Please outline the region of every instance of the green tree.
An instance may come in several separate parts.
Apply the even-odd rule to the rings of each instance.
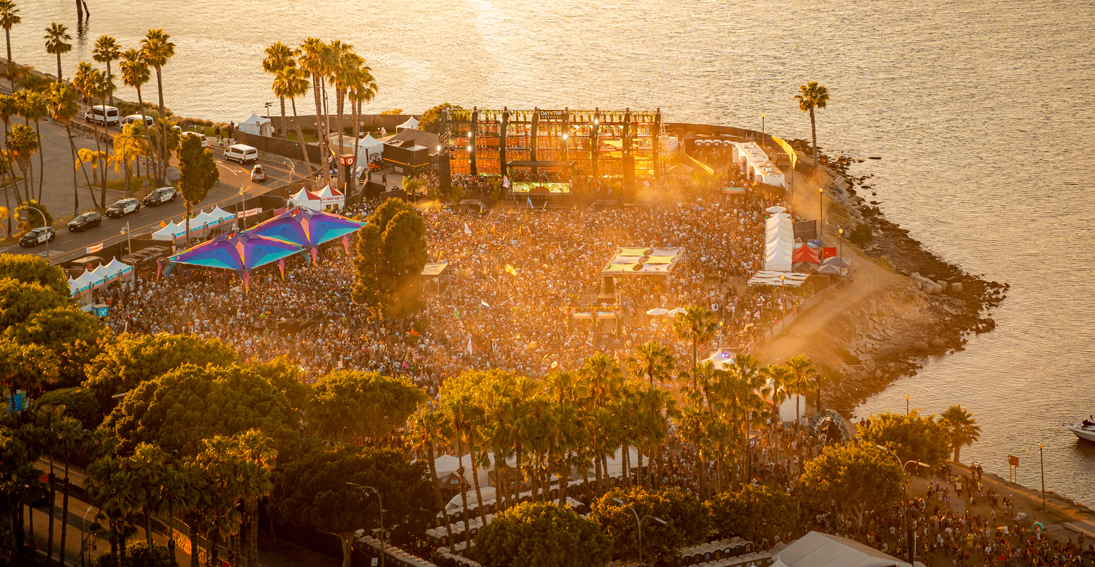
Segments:
[[[38,150],[42,148],[42,139],[40,131],[40,119],[47,117],[49,113],[49,107],[46,97],[38,90],[24,89],[14,94],[19,113],[25,120],[34,122],[34,128]],[[38,151],[40,173],[38,179],[37,200],[41,201],[44,175],[44,152]],[[27,195],[33,195],[33,189],[34,183],[32,178],[31,182],[32,192]],[[49,87],[42,87],[42,91]]]
[[[193,335],[173,335],[163,333],[154,335],[134,335],[124,334],[103,345],[103,352],[95,357],[86,368],[87,379],[83,384],[96,396],[103,411],[108,413],[119,403],[113,396],[126,393],[142,383],[156,378],[188,363],[203,367],[207,365],[224,366],[237,362],[239,356],[232,348],[217,339],[202,339]]]
[[[112,161],[115,166],[115,171],[123,171],[127,196],[132,196],[132,179],[133,169],[130,165],[136,163],[138,159],[149,154],[151,148],[146,145],[147,133],[144,124],[136,122],[123,126],[121,133],[113,137],[114,154]]]
[[[10,35],[11,30],[13,26],[21,23],[21,18],[19,15],[19,10],[13,0],[0,0],[0,26],[5,30],[8,65],[13,67],[15,65],[12,57]],[[11,90],[15,92],[15,85],[14,74],[8,74],[11,81]]]
[[[140,507],[132,476],[123,467],[123,459],[108,453],[89,465],[85,482],[85,488],[89,496],[97,501],[99,510],[96,516],[96,522],[105,522],[108,529],[112,555],[122,565],[127,561],[127,539],[136,531],[132,528],[136,519],[136,511]]]
[[[934,416],[921,416],[915,408],[909,415],[891,412],[887,412],[870,416],[869,426],[860,430],[860,438],[873,445],[881,445],[896,453],[902,463],[913,460],[928,464],[933,470],[946,461],[951,449],[951,439],[946,428],[939,422],[935,421]]]
[[[639,379],[648,378],[651,390],[655,388],[655,383],[662,384],[669,382],[672,378],[672,374],[676,366],[676,361],[670,348],[661,345],[654,340],[635,347],[635,356],[629,357],[626,362],[631,369],[632,375]]]
[[[939,417],[939,422],[945,430],[951,447],[953,451],[953,462],[959,462],[961,447],[971,445],[979,439],[981,429],[972,413],[958,405],[949,406]]]
[[[813,147],[813,156],[815,164],[817,164],[817,144],[815,110],[825,108],[829,99],[829,94],[826,87],[815,82],[809,82],[805,85],[799,85],[800,93],[794,97],[798,104],[800,110],[809,113],[811,124]]]
[[[16,421],[16,414],[3,418],[3,425],[0,429],[0,562],[13,565],[30,562],[30,558],[20,557],[24,543],[25,505],[45,497],[45,487],[39,480],[41,472],[35,465],[40,455],[40,444],[35,442],[33,438],[40,431],[31,423],[27,424]],[[32,527],[34,518],[30,517]]]
[[[798,504],[794,498],[785,492],[760,485],[745,484],[738,492],[724,492],[716,495],[705,504],[712,525],[719,533],[720,537],[728,537],[739,536],[749,541],[758,542],[767,539],[770,543],[778,536],[789,542],[788,535],[796,530],[799,519]]]
[[[293,447],[299,438],[288,402],[284,395],[254,371],[234,364],[226,367],[208,366],[201,368],[191,364],[186,364],[155,379],[140,383],[124,397],[121,404],[105,419],[103,427],[112,431],[121,440],[121,451],[128,451],[141,442],[154,443],[170,453],[177,451],[180,456],[195,455],[202,450],[200,442],[216,435],[229,436],[254,428],[274,438],[279,451]]]
[[[105,75],[86,61],[81,61],[72,81],[73,85],[89,103],[94,104],[94,99],[99,98],[101,102],[105,104],[108,93],[108,86]],[[100,201],[105,207],[106,199],[107,174],[106,161],[108,154],[101,148],[100,137],[96,134],[96,155],[101,159],[95,167],[103,172],[100,188],[101,194]],[[108,128],[104,123],[103,128],[103,134],[108,136]],[[94,126],[97,132],[98,126]],[[92,195],[94,201],[94,191]]]
[[[50,27],[46,28],[46,35],[44,36],[46,51],[52,55],[56,55],[57,61],[57,80],[62,82],[63,78],[62,73],[61,56],[71,51],[72,46],[70,42],[72,38],[68,31],[67,26],[52,21]]]
[[[63,408],[64,415],[74,418],[86,429],[91,430],[97,427],[100,417],[98,401],[90,391],[82,387],[69,387],[48,391],[38,398],[35,402],[37,406],[46,407]]]
[[[162,82],[162,69],[175,54],[175,44],[170,41],[171,36],[160,29],[149,29],[145,37],[141,42],[141,51],[145,62],[153,68],[156,72],[160,117],[166,119],[167,111],[165,106]],[[167,155],[169,150],[165,131],[161,131],[161,137],[157,145],[159,149],[158,154],[162,156]],[[157,179],[162,181],[166,170],[166,164],[160,164],[157,174]],[[200,193],[203,199],[208,187]],[[182,159],[180,154],[180,169]]]
[[[865,512],[870,509],[879,510],[903,497],[903,476],[899,466],[890,455],[867,443],[853,443],[844,445],[831,445],[825,448],[819,457],[807,463],[799,481],[802,495],[819,506],[835,505],[854,514],[862,530]]]
[[[188,136],[181,140],[177,154],[180,172],[179,188],[184,198],[186,209],[186,239],[189,243],[190,221],[194,205],[201,203],[209,192],[219,181],[219,171],[214,160],[212,151],[202,147],[201,139],[196,136]]]
[[[23,124],[13,124],[7,135],[7,148],[13,160],[23,174],[24,194],[29,201],[33,196],[32,192],[33,182],[33,157],[40,149],[37,135],[33,129]],[[17,199],[19,199],[18,191],[16,190]],[[33,222],[40,222],[39,218]]]
[[[26,283],[34,283],[52,290],[58,297],[67,298],[70,292],[64,272],[60,267],[54,266],[41,257],[30,255],[0,254],[0,279],[11,278]]]
[[[297,113],[295,99],[307,94],[310,87],[308,79],[308,73],[302,69],[287,66],[274,72],[275,78],[271,89],[280,99],[289,98],[292,107],[297,138],[307,170],[309,179],[313,178],[313,170],[308,152],[308,145],[304,139]]]
[[[28,283],[9,278],[1,278],[0,283],[0,331],[6,331],[25,322],[32,316],[40,312],[68,305],[68,298],[57,295],[53,289],[44,287],[36,283]]]
[[[292,53],[292,49],[287,46],[280,41],[276,41],[264,50],[265,57],[262,63],[262,68],[264,72],[269,73],[276,76],[279,71],[288,68],[295,68],[296,62]],[[279,97],[282,121],[280,134],[284,139],[286,126],[286,109],[285,102],[286,94],[277,88],[277,79],[273,88],[275,95]]]
[[[477,555],[484,567],[600,567],[607,564],[612,553],[612,540],[593,521],[583,518],[567,507],[549,503],[523,503],[496,515],[491,524],[480,530],[476,540]]]
[[[92,51],[94,60],[106,65],[106,72],[107,82],[110,87],[108,90],[108,95],[110,99],[110,104],[114,105],[113,92],[113,86],[112,63],[120,58],[121,54],[117,41],[114,37],[107,35],[102,35],[95,43]]]
[[[638,488],[625,491],[617,489],[606,494],[592,505],[590,517],[615,544],[612,555],[617,559],[630,561],[639,559],[638,537],[635,513],[641,520],[649,515],[642,523],[642,559],[648,562],[676,558],[681,548],[705,541],[709,528],[708,518],[699,499],[680,489],[652,491]],[[632,508],[616,503],[616,498]],[[664,525],[657,520],[665,521]]]
[[[404,318],[423,307],[421,272],[428,258],[426,247],[424,221],[415,209],[399,199],[388,199],[370,217],[365,227],[359,232],[358,257],[354,259],[355,269],[354,300],[361,304],[381,308],[391,317]],[[379,254],[375,249],[369,250],[368,246],[377,242],[379,236]]]
[[[311,86],[316,110],[315,119],[316,134],[318,138],[321,156],[326,156],[329,148],[328,132],[330,128],[328,118],[321,103],[321,95],[324,91],[325,79],[331,67],[332,57],[330,46],[318,38],[308,37],[294,53],[299,68],[311,78]],[[329,186],[331,181],[329,168],[324,165],[327,160],[321,157],[320,168],[324,184]]]
[[[693,372],[698,365],[697,354],[697,348],[700,343],[705,343],[713,338],[717,329],[717,325],[711,311],[699,305],[690,305],[685,308],[685,312],[675,315],[672,323],[674,333],[679,339],[691,342],[693,358]],[[698,387],[694,376],[693,387]]]
[[[463,107],[445,102],[429,109],[422,115],[419,121],[419,129],[430,132],[440,134],[441,119],[444,111],[463,110]]]
[[[142,88],[151,78],[150,70],[142,52],[134,49],[130,49],[120,54],[121,62],[118,67],[124,84],[135,89],[137,95],[139,111],[142,117],[142,123],[147,124],[147,117],[143,101]],[[145,128],[145,133],[149,149],[155,146],[152,140],[152,129]]]
[[[73,141],[71,130],[72,119],[76,117],[80,110],[78,99],[78,94],[75,89],[62,81],[51,84],[47,99],[49,114],[56,121],[62,123],[65,127],[69,142],[71,158],[76,162],[78,151]],[[74,203],[74,214],[79,213],[78,181],[77,168],[73,168]],[[87,180],[87,173],[85,169],[84,174]],[[90,187],[90,179],[87,183]]]
[[[161,449],[154,445],[146,443],[138,443],[131,454],[121,461],[121,470],[129,475],[133,501],[143,517],[147,545],[151,549],[153,545],[151,523],[151,517],[159,511],[161,496],[160,488],[163,482],[163,473],[168,460],[168,455]]]
[[[806,396],[811,391],[815,393],[815,412],[822,412],[821,399],[821,388],[824,378],[817,370],[810,359],[802,355],[797,355],[788,360],[786,365],[793,375],[792,382],[794,385],[794,393]]]
[[[372,445],[382,441],[383,437],[404,424],[420,402],[426,399],[425,392],[406,378],[389,378],[374,372],[364,372],[343,370],[328,374],[313,387],[313,398],[308,407],[307,413],[309,422],[318,434],[326,439],[342,441],[353,440],[359,444],[371,440]]]
[[[303,382],[303,372],[299,366],[285,356],[278,356],[268,362],[252,362],[248,366],[269,382],[275,388],[283,393],[289,402],[290,407],[296,414],[295,419],[302,423],[305,408],[312,396],[312,386]]]
[[[343,567],[349,567],[354,531],[379,525],[379,504],[374,494],[359,492],[346,483],[373,486],[383,497],[385,528],[406,535],[421,533],[428,525],[440,503],[435,500],[433,487],[434,479],[427,478],[426,465],[420,461],[410,464],[399,451],[370,448],[342,447],[315,451],[289,464],[276,482],[270,501],[275,512],[284,519],[298,526],[309,526],[316,530],[336,536],[343,546]]]

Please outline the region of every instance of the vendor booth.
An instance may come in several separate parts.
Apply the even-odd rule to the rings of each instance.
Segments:
[[[247,134],[267,137],[271,137],[273,132],[272,124],[270,119],[259,116],[254,112],[250,117],[238,124],[238,130]]]
[[[341,210],[345,205],[345,198],[344,194],[328,185],[314,195],[320,198],[321,204],[324,210],[329,210],[334,211]]]
[[[302,207],[318,211],[324,208],[322,199],[318,194],[303,188],[287,200],[290,207]]]

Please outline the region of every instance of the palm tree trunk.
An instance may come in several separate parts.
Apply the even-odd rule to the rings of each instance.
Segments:
[[[338,130],[338,156],[343,155],[344,149],[344,142],[343,117],[344,111],[345,89],[336,89],[337,111],[337,118],[336,123]],[[343,168],[339,166],[337,179],[338,189],[344,192],[344,175]]]
[[[699,489],[699,496],[701,500],[705,500],[707,495],[706,476],[706,465],[699,451],[697,449],[696,462],[696,466]]]
[[[57,57],[57,81],[63,81],[62,72],[61,59],[61,55],[59,52],[56,57]]]
[[[66,131],[70,144],[70,151],[74,164],[73,174],[74,182],[74,215],[79,213],[78,180],[77,169],[84,169],[81,167],[75,167],[75,163],[77,158],[77,152],[72,137],[70,126],[68,122],[65,123]],[[84,171],[85,176],[86,178],[86,171]]]
[[[156,66],[157,83],[160,117],[163,122],[160,128],[159,137],[158,135],[161,160],[166,156],[166,108],[164,102],[162,83],[162,69]],[[156,178],[158,182],[163,183],[166,170],[165,164],[158,163]]]
[[[459,432],[456,433],[457,441],[458,464],[459,488],[461,495],[461,501],[463,510],[464,532],[466,550],[470,549],[470,521],[467,503],[467,499],[464,476],[464,471],[462,461],[462,443],[459,439]],[[453,548],[455,551],[456,543],[453,540]]]
[[[520,496],[524,482],[522,466],[523,443],[518,442],[516,449],[515,460],[515,464],[516,480],[514,490],[514,506],[521,501]]]
[[[623,466],[624,484],[624,488],[630,488],[631,484],[630,479],[630,468],[629,445],[626,441],[622,444],[621,453],[621,458]]]
[[[111,554],[114,559],[114,565],[120,565],[121,560],[119,555],[118,536],[116,532],[113,527],[113,521],[111,525],[110,541],[111,549]],[[196,564],[191,567],[197,567]]]
[[[434,490],[435,496],[438,502],[442,503],[442,511],[446,527],[446,532],[451,539],[451,522],[445,504],[442,499],[442,494],[439,486],[437,480],[434,443],[429,441],[427,447],[430,476]]]
[[[308,151],[307,152],[308,147],[304,139],[298,118],[295,102],[295,98],[291,98],[292,109],[293,111],[295,128],[297,133],[303,156],[303,159],[307,169],[309,179],[313,179],[314,172],[310,162],[310,157]]]
[[[471,465],[472,466],[473,480],[475,490],[479,516],[484,527],[486,524],[486,515],[481,492],[480,482],[478,478],[478,468],[474,452],[472,452]]]
[[[185,235],[184,246],[188,246],[190,241],[190,220],[192,212],[192,205],[189,200],[184,200],[185,204],[186,212],[186,220],[185,222],[186,226]]]
[[[348,185],[347,190],[356,189],[357,178],[354,174],[358,165],[358,144],[360,140],[360,134],[361,108],[362,102],[357,102],[351,101],[351,112],[353,116],[354,126],[354,143],[353,147],[354,161],[354,167],[350,169],[353,177],[349,182],[353,184],[352,186]],[[366,172],[368,167],[366,163]]]
[[[5,30],[6,34],[7,60],[8,65],[14,65],[14,62],[12,60],[11,48],[10,35],[10,30]],[[15,91],[14,76],[10,76],[9,79],[11,86],[12,93],[14,94]]]
[[[188,535],[190,542],[191,567],[200,567],[199,556],[199,543],[197,525],[195,521],[187,524],[189,531]]]
[[[35,123],[35,127],[39,148],[39,162],[40,166],[39,168],[42,173],[39,177],[38,190],[38,196],[37,200],[40,202],[42,198],[44,175],[45,168],[44,167],[44,152],[42,146],[42,140],[40,132],[40,121],[36,119]]]
[[[599,495],[604,492],[604,489],[602,471],[601,460],[599,455],[595,455],[594,458],[596,486],[596,489]]]
[[[960,463],[960,455],[961,445],[955,445],[954,450],[954,459],[953,459],[955,463]]]
[[[810,108],[810,114],[812,135],[813,147],[813,156],[815,167],[817,167],[818,163],[817,149],[816,136],[816,130],[815,113],[813,108]]]
[[[66,565],[65,561],[66,541],[68,520],[69,498],[69,494],[68,490],[69,484],[69,455],[65,455],[65,474],[62,487],[63,496],[62,511],[62,517],[59,552],[60,554],[59,564],[63,567]]]
[[[5,207],[8,211],[7,220],[7,235],[10,236],[12,232],[13,228],[13,210],[10,203],[8,192],[9,187],[5,185],[4,189]]]
[[[146,506],[144,510],[144,525],[146,537],[146,541],[150,555],[153,549],[153,542],[151,526],[151,510]],[[149,495],[145,496],[149,498]]]
[[[53,549],[53,539],[55,520],[55,507],[56,485],[55,481],[53,453],[51,449],[49,457],[50,462],[49,483],[49,498],[50,502],[49,511],[48,530],[47,553],[46,566],[52,565],[53,559],[52,553]]]
[[[287,139],[286,109],[285,102],[285,97],[279,97],[281,113],[282,122],[281,123],[281,130],[280,134],[282,139]]]
[[[112,79],[112,75],[111,62],[107,59],[106,65],[108,84],[113,85]],[[113,89],[109,94],[110,105],[114,107]]]
[[[648,476],[644,475],[642,463],[643,455],[641,446],[636,444],[637,452],[636,485],[645,488],[649,488],[648,483]]]
[[[320,161],[319,165],[322,175],[325,184],[330,185],[330,178],[329,169],[327,166],[326,152],[327,126],[326,122],[321,132],[320,125],[320,120],[323,115],[321,101],[320,82],[321,78],[316,74],[313,73],[313,88],[316,110],[316,130],[320,151]]]
[[[153,147],[151,136],[151,131],[147,125],[147,118],[143,103],[142,93],[140,87],[135,87],[136,92],[138,99],[139,109],[144,127],[149,146],[148,146],[150,154]],[[150,155],[151,161],[153,165],[157,164],[159,160],[155,159],[155,155]],[[147,173],[151,176],[151,170]]]

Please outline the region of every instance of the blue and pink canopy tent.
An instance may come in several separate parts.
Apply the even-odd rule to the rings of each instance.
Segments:
[[[345,250],[349,254],[349,235],[361,228],[365,224],[339,215],[309,209],[305,207],[296,207],[245,231],[247,233],[275,239],[294,244],[310,252],[312,260],[316,259],[318,247],[325,243],[341,238]]]
[[[246,290],[249,285],[250,271],[261,266],[276,262],[284,277],[284,259],[301,251],[302,247],[293,243],[247,232],[230,232],[200,244],[170,258],[165,275],[177,264],[199,267],[231,270],[240,275]]]

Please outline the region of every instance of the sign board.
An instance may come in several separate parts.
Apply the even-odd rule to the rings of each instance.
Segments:
[[[261,207],[255,208],[243,211],[237,212],[237,218],[244,218],[254,216],[259,214],[262,212],[262,208]]]
[[[371,567],[376,567],[378,563],[378,559],[374,557],[374,558],[371,559]]]
[[[15,395],[13,400],[11,397],[7,397],[7,404],[8,412],[21,412],[24,408],[24,399],[25,395],[22,391],[18,391]]]
[[[564,110],[539,110],[539,119],[544,120],[561,120],[564,118],[565,112]]]
[[[103,243],[98,243],[100,244],[93,245],[86,248],[86,254],[90,254],[101,251],[103,248]]]
[[[339,157],[339,161],[340,165],[345,166],[350,166],[354,165],[354,161],[355,157],[354,155],[343,155]]]
[[[95,311],[96,316],[100,318],[105,318],[108,314],[109,306],[105,304],[94,304],[93,307]]]
[[[1018,467],[1019,465],[1019,461],[1018,457],[1011,455],[1008,456],[1008,461],[1010,466]]]

